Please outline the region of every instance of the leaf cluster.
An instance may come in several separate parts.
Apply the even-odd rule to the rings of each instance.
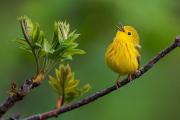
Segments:
[[[78,88],[80,81],[75,79],[74,74],[75,73],[71,71],[71,67],[68,64],[66,65],[61,64],[58,69],[55,69],[55,76],[53,77],[54,76],[49,76],[49,83],[59,96],[60,97],[64,97],[64,101],[68,103],[69,102],[89,91],[91,87],[90,86],[89,84],[84,85],[82,88]]]
[[[50,41],[46,39],[44,33],[40,28],[39,24],[37,23],[33,23],[27,16],[23,16],[19,18],[19,19],[24,37],[25,38],[18,39],[17,41],[19,44],[21,49],[22,49],[30,53],[32,53],[36,61],[37,67],[37,72],[44,72],[44,73],[49,71],[58,63],[62,61],[71,60],[72,60],[72,56],[76,54],[82,54],[86,53],[82,50],[81,49],[77,49],[78,45],[78,43],[76,41],[79,36],[79,34],[76,34],[75,31],[71,32],[70,31],[70,26],[68,23],[60,21],[54,23],[54,28],[53,37]]]

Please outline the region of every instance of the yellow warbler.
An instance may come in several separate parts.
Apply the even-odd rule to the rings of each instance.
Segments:
[[[136,30],[131,26],[124,26],[120,25],[118,28],[118,30],[114,39],[110,45],[108,47],[105,56],[106,62],[108,66],[109,67],[115,72],[119,74],[119,76],[122,75],[128,75],[128,80],[132,80],[131,74],[132,74],[139,68],[140,64],[140,55],[139,51],[141,47],[139,43],[139,36]],[[117,84],[118,86],[118,81]]]

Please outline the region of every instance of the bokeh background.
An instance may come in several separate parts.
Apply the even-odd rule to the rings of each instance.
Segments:
[[[80,99],[115,83],[117,75],[108,69],[104,61],[104,54],[107,46],[112,40],[116,32],[115,26],[120,22],[126,25],[132,25],[137,29],[141,37],[142,53],[142,65],[144,64],[161,50],[173,42],[173,40],[177,34],[180,34],[180,0],[153,0],[149,1],[143,0],[63,0],[0,0],[0,84],[0,101],[3,101],[7,95],[10,84],[13,80],[17,81],[19,85],[26,79],[30,78],[35,71],[35,65],[32,56],[19,49],[17,44],[13,41],[22,36],[20,27],[17,18],[22,15],[27,15],[34,21],[39,22],[48,39],[52,39],[53,24],[55,20],[65,20],[70,23],[72,29],[76,29],[81,35],[79,39],[80,47],[81,48],[87,51],[87,54],[82,56],[75,56],[70,63],[76,74],[76,78],[81,80],[81,84],[90,83],[92,87],[91,91]],[[170,54],[154,66],[154,68],[137,80],[119,90],[83,107],[61,115],[55,119],[70,120],[115,120],[119,119],[126,120],[180,120],[180,76],[180,49],[176,49]],[[32,91],[23,101],[19,102],[9,111],[7,115],[12,115],[20,111],[22,118],[33,114],[47,111],[53,108],[57,99],[57,95],[53,92],[46,79],[40,87]]]

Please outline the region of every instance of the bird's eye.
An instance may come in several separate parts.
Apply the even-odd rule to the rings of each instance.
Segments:
[[[131,32],[128,32],[128,35],[131,35]]]

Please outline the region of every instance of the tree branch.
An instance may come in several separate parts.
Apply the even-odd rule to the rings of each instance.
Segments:
[[[8,96],[5,101],[0,104],[0,118],[13,106],[14,106],[15,103],[22,100],[30,91],[31,89],[36,87],[39,86],[35,83],[33,83],[33,78],[30,80],[26,80],[22,86],[16,91],[15,90],[13,94]]]
[[[67,112],[80,107],[84,105],[88,104],[98,99],[99,98],[104,96],[122,87],[129,83],[130,82],[127,78],[119,82],[120,85],[119,88],[115,85],[114,85],[110,87],[95,93],[92,95],[83,99],[80,101],[63,107],[58,109],[54,109],[50,111],[35,115],[26,118],[23,120],[42,120],[47,119],[52,117],[56,117],[60,114]],[[145,65],[145,66],[140,69],[139,70],[139,71],[132,75],[132,80],[136,80],[135,79],[140,77],[141,76],[153,67],[153,65],[161,59],[166,55],[176,48],[180,46],[180,36],[177,36],[173,44],[172,44],[168,47],[162,51],[158,54]]]
[[[13,95],[9,95],[5,101],[1,103],[0,108],[0,118],[12,107],[15,103],[23,99],[23,98],[30,90],[32,86],[32,81],[30,80],[26,80],[25,82],[18,91],[14,91]]]

